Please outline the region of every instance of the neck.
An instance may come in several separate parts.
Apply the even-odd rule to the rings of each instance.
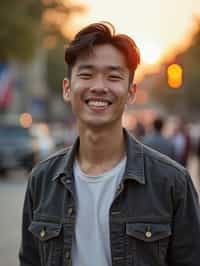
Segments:
[[[86,174],[97,175],[102,173],[111,169],[124,157],[125,153],[125,143],[123,133],[123,128],[112,130],[106,130],[96,129],[98,130],[87,129],[83,130],[79,128],[80,136],[80,146],[78,156],[78,160],[81,168]]]

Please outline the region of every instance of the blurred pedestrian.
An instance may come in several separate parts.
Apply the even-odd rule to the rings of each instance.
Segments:
[[[198,162],[198,176],[200,179],[200,136],[197,141],[196,154]]]
[[[174,133],[171,139],[174,145],[175,153],[175,160],[185,167],[187,167],[188,162],[191,148],[191,142],[189,133],[187,129],[186,123],[181,119],[179,119],[175,127]]]
[[[63,87],[63,94],[65,101],[70,102],[77,119],[78,131],[79,136],[71,148],[62,150],[36,166],[31,173],[28,183],[23,212],[22,241],[20,253],[20,266],[64,266],[68,265],[77,266],[145,265],[162,266],[172,265],[181,266],[198,266],[200,259],[200,215],[197,195],[188,172],[183,168],[159,153],[147,148],[129,134],[122,126],[122,115],[126,104],[133,102],[136,91],[136,87],[133,81],[135,71],[140,61],[139,51],[134,41],[126,35],[116,35],[114,29],[110,23],[95,23],[81,30],[75,37],[66,50],[65,57],[68,66],[69,80],[64,78]]]
[[[143,124],[139,121],[137,119],[135,126],[130,132],[135,137],[139,140],[140,140],[144,137],[145,133],[145,128]]]
[[[142,141],[143,143],[159,152],[168,156],[173,159],[174,159],[174,147],[172,141],[164,136],[163,136],[162,132],[164,124],[164,119],[160,117],[156,117],[158,118],[155,118],[152,124],[153,128],[151,132],[147,133],[143,138]]]

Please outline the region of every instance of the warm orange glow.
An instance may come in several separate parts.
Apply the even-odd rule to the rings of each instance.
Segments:
[[[22,113],[24,114],[21,114],[19,119],[21,126],[25,128],[29,128],[32,124],[32,118],[31,114],[27,113]]]
[[[174,89],[178,89],[182,86],[183,82],[183,69],[181,65],[177,64],[170,64],[172,65],[168,66],[167,71],[167,79],[169,87]]]
[[[160,59],[161,53],[161,48],[158,43],[152,42],[142,41],[144,42],[138,42],[139,49],[140,47],[142,61],[146,64],[154,64]]]
[[[56,12],[58,11],[51,8],[47,8],[43,14],[43,22],[44,24],[49,26],[54,25],[61,25],[61,24],[63,20],[64,15],[58,14],[60,13]]]
[[[48,37],[44,38],[43,45],[44,48],[48,49],[52,49],[56,46],[57,42],[57,40],[56,36],[46,36]]]
[[[185,49],[189,44],[191,40],[190,32],[193,32],[196,24],[191,14],[200,15],[200,1],[196,0],[182,0],[180,9],[180,1],[176,0],[154,0],[150,1],[144,0],[132,1],[100,0],[102,1],[90,0],[76,0],[76,2],[83,3],[88,6],[88,12],[82,15],[73,17],[73,27],[70,28],[75,32],[89,23],[101,21],[109,21],[115,25],[117,33],[124,33],[130,35],[136,42],[141,51],[142,63],[136,74],[136,79],[139,73],[144,73],[150,70],[145,67],[151,67],[150,71],[157,68],[159,63],[165,56],[170,57],[175,55],[174,47],[180,50]],[[177,17],[177,11],[178,10],[179,14]]]

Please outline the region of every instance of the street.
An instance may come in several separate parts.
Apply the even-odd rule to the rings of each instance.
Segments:
[[[8,178],[4,179],[0,178],[0,211],[1,215],[0,224],[0,266],[14,266],[18,265],[18,253],[20,240],[21,220],[22,207],[27,180],[23,171],[14,171],[10,173]]]
[[[14,171],[9,174],[8,178],[4,179],[0,178],[0,210],[1,214],[0,225],[0,266],[14,266],[18,265],[18,254],[20,242],[21,226],[21,217],[23,201],[27,182],[27,174],[21,170],[17,171]],[[195,158],[191,158],[189,165],[189,170],[193,178],[194,184],[200,194],[200,187],[199,180],[197,177],[197,161]]]

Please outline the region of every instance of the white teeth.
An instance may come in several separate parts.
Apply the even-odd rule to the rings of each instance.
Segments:
[[[88,104],[89,106],[93,106],[100,107],[108,106],[108,102],[98,101],[89,101]]]

